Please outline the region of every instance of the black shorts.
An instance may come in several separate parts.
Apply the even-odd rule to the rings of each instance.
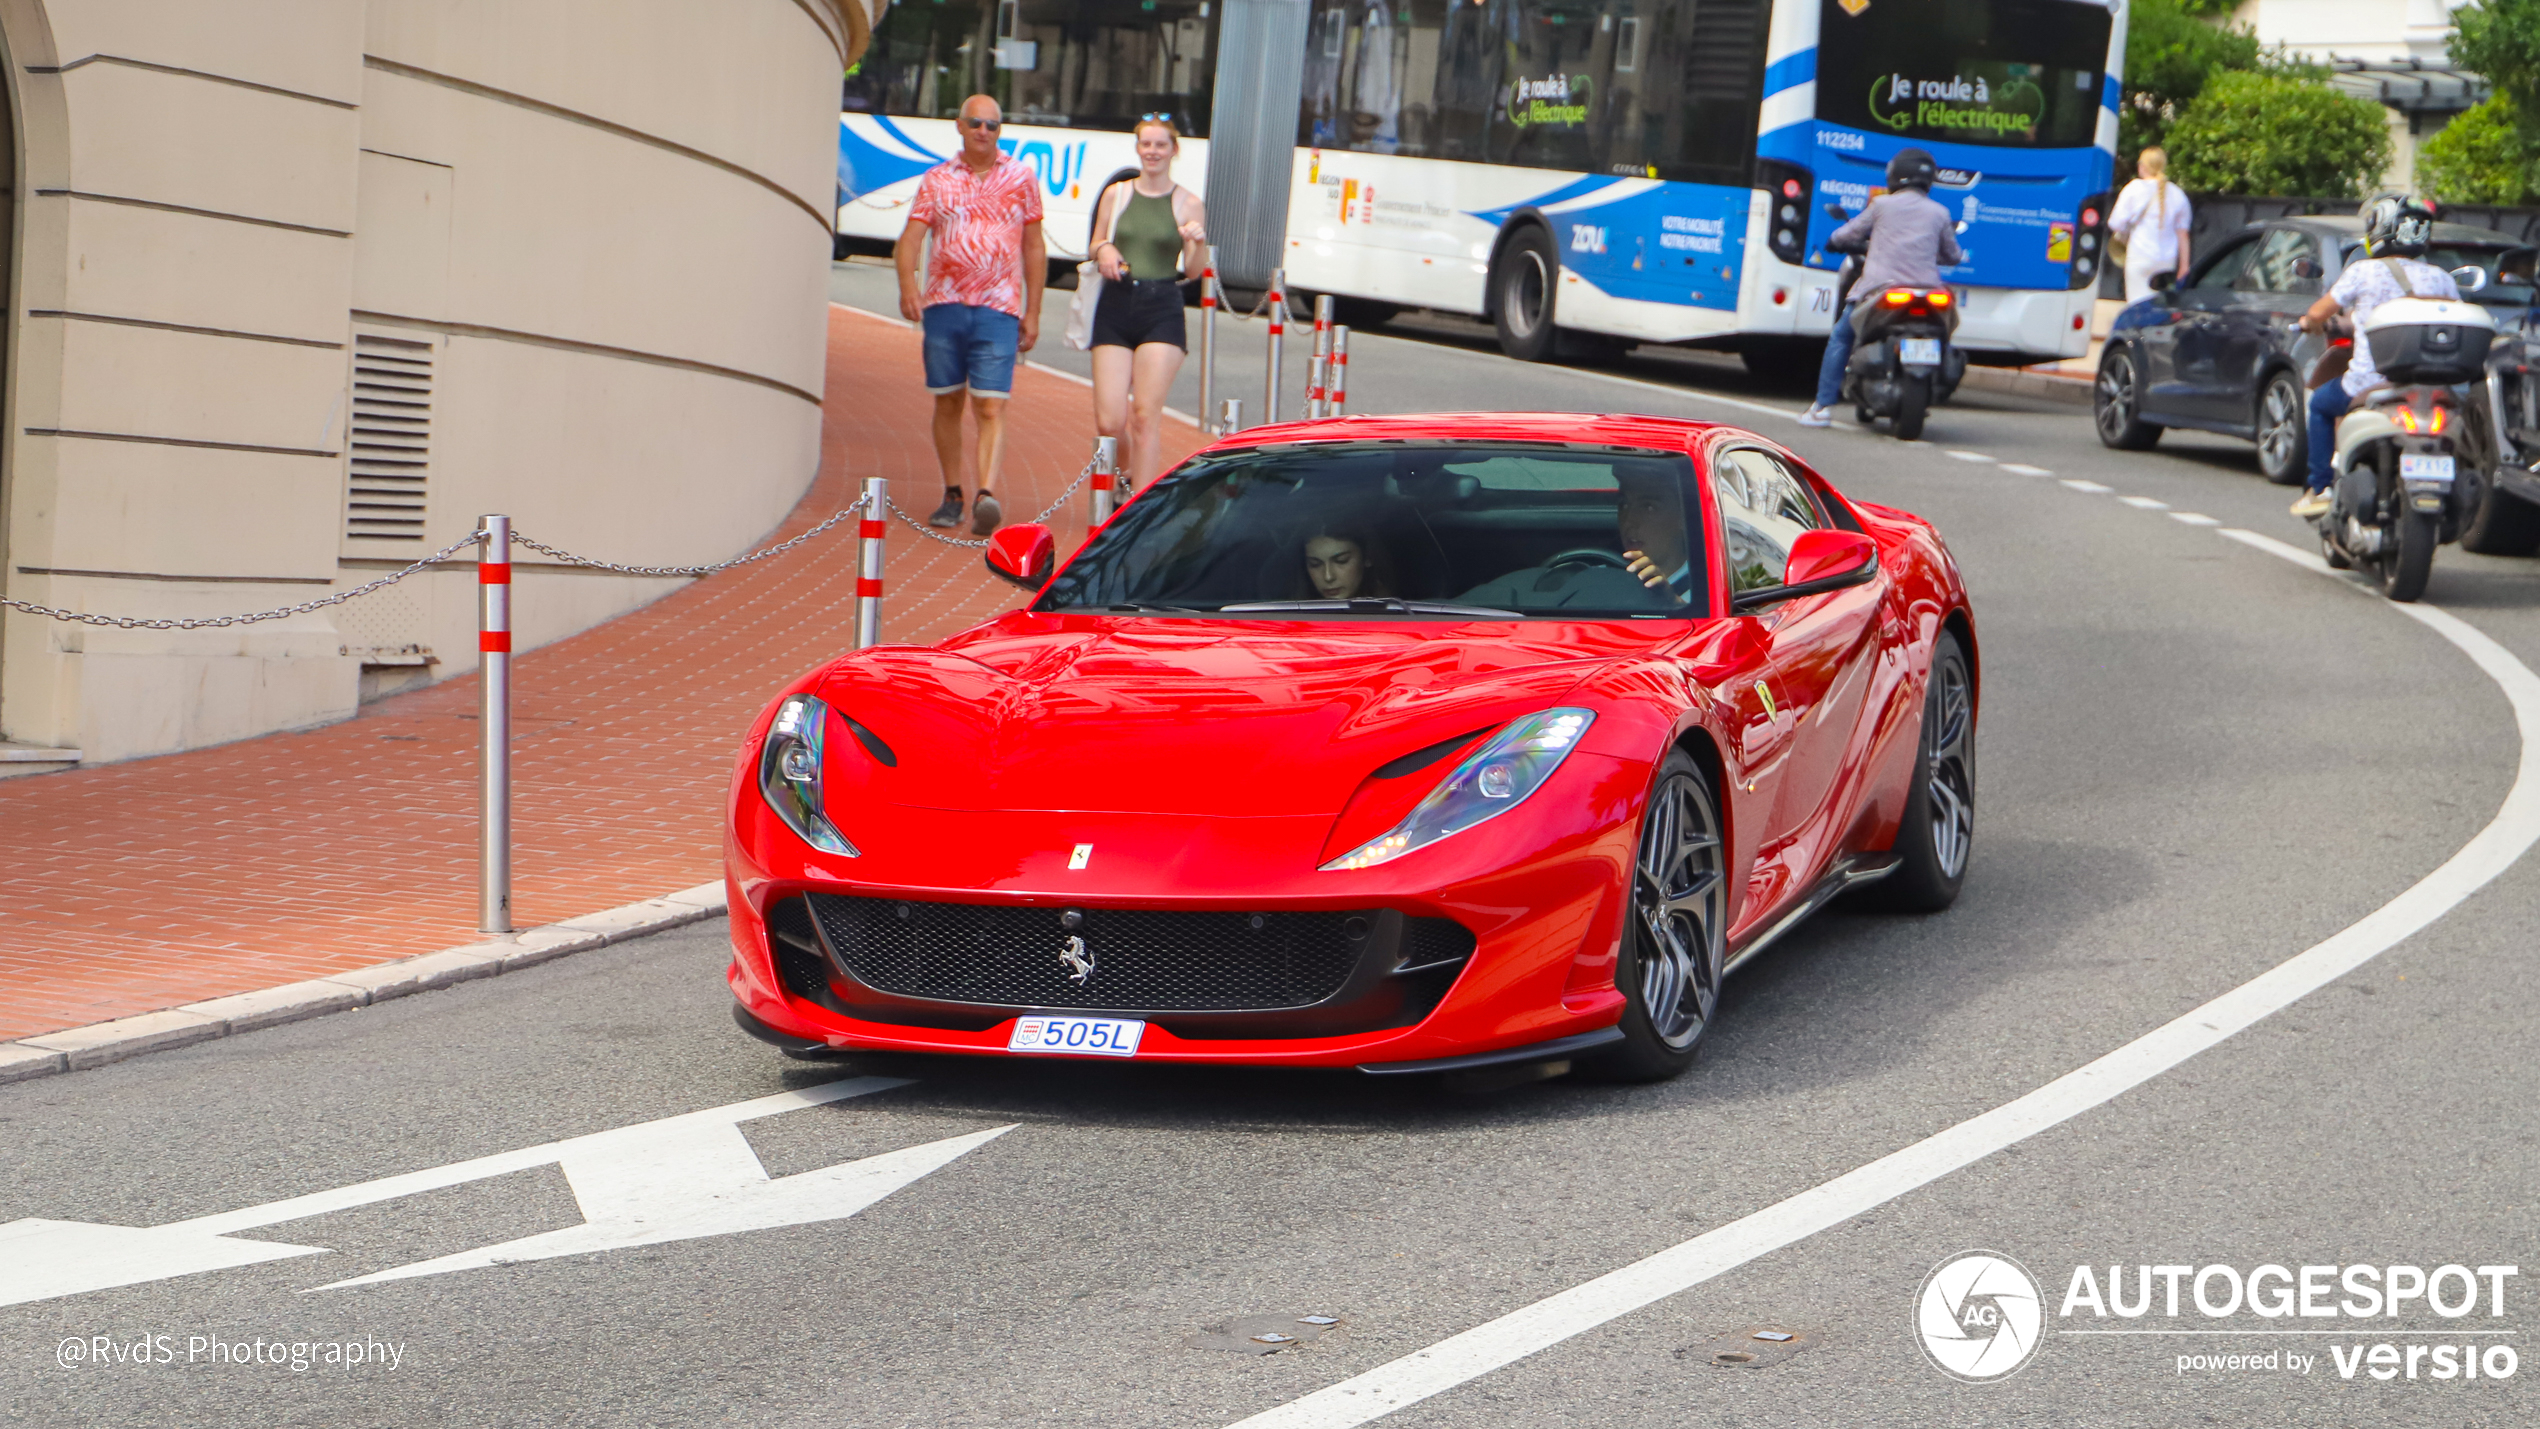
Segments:
[[[1091,345],[1135,348],[1146,343],[1168,343],[1187,352],[1188,346],[1184,300],[1178,279],[1157,279],[1116,282],[1106,280],[1099,298],[1092,327]]]

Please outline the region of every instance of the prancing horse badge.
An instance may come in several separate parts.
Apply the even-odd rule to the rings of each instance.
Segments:
[[[1083,986],[1096,969],[1095,959],[1081,936],[1071,935],[1058,955],[1061,962],[1070,969],[1069,976],[1071,981]]]

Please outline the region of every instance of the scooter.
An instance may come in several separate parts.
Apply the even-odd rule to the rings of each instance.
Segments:
[[[2407,297],[2380,305],[2353,341],[2366,344],[2386,384],[2364,392],[2337,425],[2331,509],[2314,519],[2324,558],[2333,569],[2364,568],[2391,601],[2413,602],[2424,593],[2437,546],[2458,541],[2464,526],[2478,512],[2494,463],[2495,415],[2487,408],[2486,355],[2496,336],[2492,321],[2477,303]]]
[[[1891,432],[1902,441],[1918,440],[1930,406],[1948,400],[1962,380],[1968,358],[1950,342],[1959,318],[1956,293],[1944,286],[1927,289],[1896,287],[1869,296],[1852,312],[1837,321],[1855,321],[1858,339],[1845,373],[1841,397],[1853,402],[1856,420],[1867,426],[1882,416],[1889,419]],[[1860,271],[1861,254],[1850,253],[1839,273],[1836,308],[1839,314]]]

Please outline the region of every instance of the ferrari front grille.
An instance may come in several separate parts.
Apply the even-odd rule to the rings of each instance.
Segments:
[[[1274,1011],[1312,1007],[1340,993],[1371,948],[1382,917],[1375,911],[1245,913],[970,905],[812,893],[808,899],[825,942],[845,971],[870,989],[899,997],[1000,1007],[1157,1011]],[[1409,919],[1403,931],[1404,968],[1461,957],[1473,948],[1471,933],[1447,919]]]

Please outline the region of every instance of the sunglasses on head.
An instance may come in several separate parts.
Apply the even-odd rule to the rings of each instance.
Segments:
[[[964,116],[960,121],[964,127],[989,131],[997,131],[1001,129],[1001,120],[969,117]]]

